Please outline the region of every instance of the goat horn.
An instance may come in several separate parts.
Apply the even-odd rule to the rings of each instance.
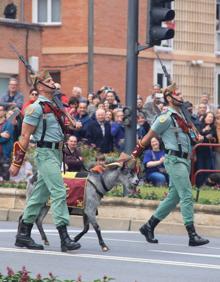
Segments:
[[[116,166],[121,167],[122,165],[123,164],[118,162],[114,162],[112,163],[106,164],[105,167],[109,167]]]

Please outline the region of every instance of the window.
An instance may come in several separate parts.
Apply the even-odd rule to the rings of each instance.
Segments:
[[[54,71],[52,70],[51,69],[50,74],[52,77],[54,81],[54,82],[59,83],[61,83],[61,75],[60,71],[56,70],[58,71]]]
[[[216,5],[216,51],[219,52],[220,52],[220,0],[217,0]]]
[[[61,22],[61,11],[60,13],[61,5],[61,0],[33,0],[33,8],[32,6],[33,14],[33,22],[36,23],[48,24],[51,25],[56,24],[60,24]]]
[[[6,92],[8,88],[9,77],[5,77],[5,76],[0,74],[0,97],[2,97]]]

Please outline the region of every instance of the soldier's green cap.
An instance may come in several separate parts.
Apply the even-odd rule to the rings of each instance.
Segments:
[[[167,95],[175,93],[176,89],[177,91],[177,86],[175,82],[172,83],[172,84],[166,87],[163,91],[163,92],[164,97],[168,96]]]
[[[51,78],[51,76],[49,72],[50,71],[45,70],[41,71],[36,73],[37,74],[31,75],[31,79],[34,87],[35,86],[36,86],[38,82],[43,81],[44,81],[49,78]]]

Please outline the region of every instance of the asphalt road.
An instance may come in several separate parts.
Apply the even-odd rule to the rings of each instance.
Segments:
[[[118,282],[144,282],[148,281],[153,282],[180,282],[184,281],[191,282],[220,282],[220,238],[210,238],[210,244],[199,247],[187,247],[187,236],[176,236],[158,235],[159,244],[150,244],[145,242],[143,236],[137,232],[117,231],[103,231],[103,236],[107,245],[111,248],[109,252],[103,253],[100,248],[97,241],[96,235],[92,230],[81,239],[81,249],[70,253],[64,253],[60,252],[60,243],[57,231],[52,224],[45,226],[51,246],[46,246],[44,251],[34,251],[15,247],[14,244],[17,224],[13,222],[0,222],[0,272],[5,274],[7,266],[13,267],[14,271],[21,270],[23,265],[31,272],[33,277],[39,272],[45,277],[51,272],[60,279],[76,279],[80,274],[83,281],[89,282],[106,275],[113,278]],[[39,232],[33,228],[33,238],[38,242],[40,241]],[[70,234],[74,236],[79,231],[70,227]]]

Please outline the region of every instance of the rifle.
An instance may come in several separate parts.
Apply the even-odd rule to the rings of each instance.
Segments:
[[[72,126],[75,127],[76,123],[76,120],[72,118],[70,114],[66,111],[64,106],[59,97],[61,93],[57,90],[59,89],[54,89],[53,97],[52,99],[55,104],[56,104],[57,108],[59,108],[63,114],[69,121]],[[23,63],[25,67],[28,71],[30,75],[34,75],[36,74],[32,67],[31,66],[17,50],[15,46],[13,44],[9,43],[9,46],[13,52],[17,55],[18,59]]]
[[[191,138],[194,142],[198,142],[200,133],[199,133],[198,129],[197,129],[192,121],[190,112],[188,110],[184,101],[180,106],[182,112],[188,125],[189,125],[189,134]],[[169,73],[168,73],[165,65],[164,65],[157,52],[156,51],[156,55],[160,63],[165,76],[167,79],[168,84],[169,86],[172,82],[171,81],[171,77]]]
[[[171,81],[171,77],[169,73],[168,73],[165,65],[164,65],[157,52],[155,52],[157,57],[159,61],[165,76],[167,78],[167,82],[169,86],[172,82]]]
[[[31,75],[34,75],[35,73],[31,66],[24,58],[21,54],[19,54],[16,48],[13,44],[9,43],[9,46],[14,53],[16,54],[19,59],[24,65],[25,67]]]

